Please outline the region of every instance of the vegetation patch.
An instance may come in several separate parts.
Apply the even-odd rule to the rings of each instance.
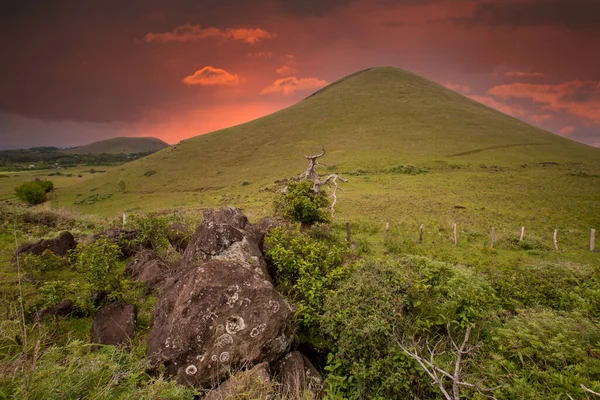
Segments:
[[[107,193],[99,194],[101,193],[96,193],[94,194],[93,194],[77,200],[72,203],[75,205],[89,205],[94,204],[100,201],[108,199],[108,198],[112,197],[112,193]]]

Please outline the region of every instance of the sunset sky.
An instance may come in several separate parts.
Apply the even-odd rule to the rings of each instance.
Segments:
[[[0,5],[0,149],[47,145],[60,147],[80,145],[114,136],[155,136],[170,143],[263,116],[297,102],[319,88],[346,75],[372,66],[395,66],[413,71],[485,104],[547,130],[590,145],[600,146],[600,0],[169,0],[7,0]]]

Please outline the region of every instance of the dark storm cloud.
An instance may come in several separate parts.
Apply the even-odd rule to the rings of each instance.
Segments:
[[[559,27],[575,30],[600,30],[600,1],[596,0],[542,0],[514,1],[496,0],[491,2],[487,1],[477,6],[473,14],[467,18],[454,19],[454,21],[468,26],[517,27],[544,26]]]

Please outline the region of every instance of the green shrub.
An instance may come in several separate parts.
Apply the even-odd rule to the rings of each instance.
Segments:
[[[36,182],[26,182],[21,185],[15,188],[15,193],[17,197],[21,200],[26,202],[31,205],[39,204],[44,202],[46,198],[46,192],[43,186]]]
[[[41,255],[28,254],[27,253],[23,259],[23,264],[26,270],[31,272],[44,273],[51,271],[55,271],[60,269],[66,265],[66,261],[62,258],[49,250],[45,250]]]
[[[72,254],[73,263],[77,271],[83,274],[88,291],[90,295],[100,291],[105,291],[108,295],[109,299],[121,299],[127,282],[125,279],[124,266],[120,260],[123,256],[118,245],[105,238],[101,238],[87,246],[81,246],[80,244]]]
[[[292,182],[288,184],[287,190],[276,199],[274,205],[275,213],[293,222],[299,222],[305,227],[309,227],[318,222],[328,222],[329,218],[325,209],[328,205],[326,194],[322,191],[316,194],[313,190],[313,184],[308,181],[302,181],[300,182]]]
[[[298,305],[297,315],[305,332],[310,337],[316,337],[323,309],[323,302],[329,291],[349,273],[349,267],[344,264],[347,253],[346,247],[324,240],[314,239],[304,233],[293,233],[287,232],[282,228],[277,228],[270,231],[266,239],[268,247],[267,256],[275,269],[274,278],[279,289],[291,300]]]
[[[53,190],[54,188],[54,186],[52,182],[47,180],[36,180],[35,182],[42,187],[45,193],[47,193]]]
[[[117,183],[118,189],[121,192],[125,192],[126,188],[126,185],[124,180],[123,179],[119,179]]]
[[[134,214],[131,218],[132,227],[140,229],[134,244],[138,246],[152,249],[158,251],[165,251],[170,245],[169,238],[171,234],[170,225],[170,221],[168,216],[162,216],[155,214],[150,214],[144,215]]]
[[[321,324],[324,334],[328,335],[334,346],[328,367],[332,374],[327,376],[327,385],[341,385],[334,389],[353,399],[374,398],[382,399],[395,398],[434,398],[435,394],[428,378],[418,365],[399,348],[395,339],[415,337],[430,338],[433,342],[446,332],[447,326],[465,327],[486,317],[496,304],[496,299],[490,284],[464,267],[438,262],[426,258],[411,256],[395,261],[390,259],[361,261],[348,278],[326,296]]]
[[[490,332],[491,341],[488,354],[481,358],[481,369],[487,374],[489,382],[495,380],[499,384],[506,384],[493,395],[499,399],[532,398],[567,398],[565,394],[569,393],[574,398],[586,398],[579,385],[583,384],[597,391],[600,389],[600,329],[579,313],[559,313],[542,309],[524,311],[504,324],[497,327]],[[507,380],[498,379],[506,375],[511,377]]]

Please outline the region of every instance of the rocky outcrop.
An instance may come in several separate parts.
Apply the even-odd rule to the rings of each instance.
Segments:
[[[162,294],[155,307],[153,324],[149,337],[149,356],[154,365],[164,364],[169,375],[174,377],[181,383],[206,388],[212,387],[223,380],[229,371],[263,362],[272,362],[284,355],[292,341],[292,325],[293,313],[291,307],[264,276],[238,260],[214,260],[197,263],[195,267],[188,266],[166,282]]]
[[[272,372],[275,378],[281,385],[281,390],[287,398],[305,398],[308,393],[312,399],[317,399],[321,397],[324,384],[322,377],[316,369],[308,359],[298,351],[293,351],[272,365]]]
[[[91,333],[92,343],[114,345],[127,345],[134,336],[135,325],[137,316],[137,309],[135,305],[113,302],[99,310],[91,326]]]
[[[228,207],[216,211],[209,209],[204,211],[204,219],[197,229],[183,255],[181,263],[182,268],[197,266],[199,262],[211,260],[235,260],[241,265],[260,274],[265,279],[270,280],[267,270],[267,266],[260,248],[260,242],[261,238],[243,213],[238,208]]]
[[[33,321],[36,322],[42,321],[44,318],[49,317],[65,316],[73,312],[74,307],[74,303],[70,300],[66,299],[61,301],[55,305],[39,311],[35,313]]]
[[[144,283],[148,289],[159,287],[165,279],[167,273],[169,269],[167,265],[162,260],[157,253],[151,250],[146,250],[144,249],[137,252],[132,258],[128,264],[125,271],[133,280]]]
[[[268,363],[264,362],[257,365],[251,369],[246,371],[241,371],[235,374],[216,389],[209,392],[203,399],[206,400],[233,400],[242,397],[248,399],[267,399],[272,394],[273,388],[268,368]]]
[[[47,239],[31,244],[25,244],[19,247],[16,254],[26,254],[41,255],[46,249],[57,255],[63,257],[67,254],[69,250],[73,249],[78,245],[71,233],[67,231],[60,233],[59,237],[52,239]]]

